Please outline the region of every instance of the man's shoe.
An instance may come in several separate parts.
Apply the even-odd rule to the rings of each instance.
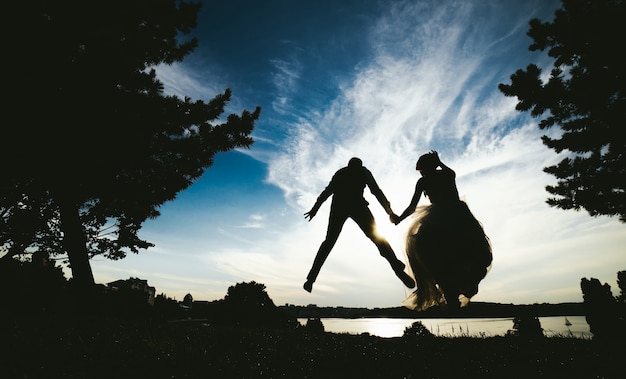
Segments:
[[[308,280],[304,283],[303,287],[307,292],[311,293],[313,284],[313,282]]]
[[[415,283],[414,279],[409,276],[406,272],[402,271],[396,271],[396,273],[397,277],[401,280],[406,287],[411,288],[415,287]]]

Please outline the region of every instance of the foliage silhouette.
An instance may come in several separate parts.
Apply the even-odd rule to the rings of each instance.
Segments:
[[[619,302],[624,303],[626,304],[626,271],[619,271],[617,274],[617,283],[620,290],[620,293],[617,299]]]
[[[226,295],[220,305],[220,316],[217,323],[240,327],[259,328],[295,328],[298,324],[296,319],[292,316],[277,308],[267,292],[264,284],[253,281],[249,282],[242,282],[229,287]]]
[[[414,321],[410,326],[405,328],[403,332],[403,338],[431,338],[435,335],[420,321]]]
[[[320,318],[308,318],[306,323],[305,326],[306,331],[312,333],[322,333],[326,330]]]
[[[513,328],[507,332],[507,336],[514,336],[523,338],[528,339],[535,339],[544,337],[543,330],[540,323],[539,318],[531,314],[523,314],[516,316],[513,320]]]
[[[66,279],[61,268],[57,265],[44,254],[37,252],[32,255],[32,259],[29,263],[15,259],[7,259],[0,267],[0,287],[7,289],[3,301],[10,305],[5,312],[0,312],[0,318],[7,320],[30,319],[37,323],[46,320],[54,320],[77,316],[84,316],[122,320],[149,320],[157,315],[154,308],[148,303],[146,292],[124,288],[114,291],[103,285],[95,286],[93,290],[89,292],[89,296],[74,287],[72,281]]]
[[[498,337],[477,338],[441,337],[430,339],[383,338],[371,335],[341,333],[304,333],[300,330],[277,330],[207,327],[197,323],[157,323],[151,324],[129,323],[85,322],[72,325],[41,323],[22,328],[22,324],[0,324],[0,345],[3,349],[3,377],[10,378],[276,378],[473,378],[490,379],[513,378],[624,378],[623,351],[611,346],[604,348],[598,342],[573,338],[545,338],[528,342],[518,339]]]
[[[95,306],[100,317],[106,317],[115,320],[124,320],[141,321],[146,322],[151,319],[155,318],[155,308],[148,303],[145,292],[128,288],[124,288],[116,291],[111,291],[107,289],[103,289],[97,292],[96,298],[97,302]]]
[[[620,222],[626,222],[626,134],[622,132],[626,119],[626,58],[618,44],[626,33],[626,2],[611,0],[582,1],[578,0],[562,0],[562,8],[555,11],[555,19],[551,22],[541,22],[537,19],[530,20],[528,34],[534,41],[529,47],[530,51],[545,50],[554,61],[548,82],[542,82],[542,69],[533,63],[511,75],[511,84],[499,84],[500,91],[506,96],[518,97],[517,111],[528,112],[534,117],[542,117],[539,123],[539,129],[548,129],[556,125],[563,131],[558,137],[543,135],[542,140],[545,145],[558,153],[567,152],[558,165],[546,167],[543,171],[557,177],[557,185],[546,187],[547,192],[555,196],[547,199],[548,205],[562,209],[586,210],[591,216],[606,215],[619,217]]]
[[[61,268],[57,265],[44,254],[33,254],[31,262],[11,259],[0,265],[0,288],[4,288],[2,300],[7,307],[0,314],[1,318],[11,318],[15,319],[37,317],[50,317],[69,305],[66,301],[68,283]]]
[[[620,339],[626,337],[626,304],[613,297],[609,283],[601,284],[599,280],[595,278],[581,278],[581,287],[586,316],[586,320],[590,327],[590,330],[596,339]]]
[[[165,294],[162,293],[155,296],[154,309],[155,319],[163,321],[164,320],[174,320],[179,319],[185,316],[178,303],[175,299],[170,298]]]
[[[6,116],[17,123],[0,131],[0,139],[13,149],[0,149],[0,160],[13,163],[0,167],[3,182],[0,186],[0,252],[6,259],[35,250],[52,255],[67,254],[74,284],[79,287],[91,287],[94,283],[89,259],[97,254],[113,260],[124,258],[128,252],[136,253],[153,245],[137,236],[144,220],[158,216],[160,206],[188,187],[212,165],[215,154],[239,147],[248,148],[253,142],[250,134],[260,114],[260,108],[221,118],[231,97],[229,88],[208,101],[165,95],[163,85],[157,77],[155,67],[182,61],[197,45],[196,38],[187,38],[196,24],[200,4],[175,0],[114,0],[98,2],[96,11],[92,4],[78,1],[14,2],[9,23],[14,30],[28,30],[28,33],[16,32],[6,48],[11,53],[5,90],[13,95],[3,101]]]

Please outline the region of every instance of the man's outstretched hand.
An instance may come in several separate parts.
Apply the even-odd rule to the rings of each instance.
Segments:
[[[304,212],[305,219],[307,219],[309,221],[316,215],[317,211],[317,209],[313,208],[311,210],[305,213]]]

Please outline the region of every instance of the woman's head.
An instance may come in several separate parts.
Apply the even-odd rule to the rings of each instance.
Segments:
[[[425,171],[431,171],[436,169],[438,165],[438,161],[437,157],[435,153],[430,152],[430,153],[423,154],[423,155],[418,158],[416,165],[416,170]]]

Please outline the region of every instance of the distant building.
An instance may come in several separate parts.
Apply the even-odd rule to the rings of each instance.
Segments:
[[[153,306],[155,298],[156,291],[155,287],[149,286],[146,280],[131,277],[126,280],[118,280],[108,283],[107,285],[110,289],[114,291],[121,290],[132,290],[145,292],[147,296],[147,302]]]

